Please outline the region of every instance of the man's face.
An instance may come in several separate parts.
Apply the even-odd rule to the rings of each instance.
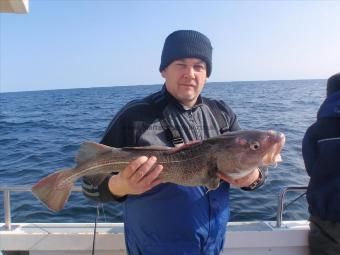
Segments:
[[[205,62],[199,59],[195,58],[184,58],[186,59],[175,60],[161,72],[162,75],[165,79],[165,84],[168,92],[177,99],[180,103],[185,105],[191,108],[196,102],[197,98],[201,92],[207,79],[207,73],[206,66]]]

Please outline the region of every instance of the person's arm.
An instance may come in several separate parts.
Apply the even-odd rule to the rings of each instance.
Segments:
[[[240,124],[239,124],[237,116],[233,111],[224,101],[220,100],[215,102],[217,103],[217,104],[220,110],[221,110],[225,120],[228,124],[229,128],[228,129],[229,132],[241,130]]]
[[[313,132],[312,132],[314,125],[312,125],[312,126],[308,128],[304,136],[302,143],[302,154],[306,170],[309,176],[311,175],[311,171],[317,159],[317,144],[315,139],[313,136]]]

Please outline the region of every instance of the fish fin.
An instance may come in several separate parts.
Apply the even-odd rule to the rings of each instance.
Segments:
[[[61,210],[64,206],[67,201],[74,183],[70,181],[66,181],[64,180],[72,174],[72,169],[64,169],[66,170],[61,170],[51,174],[46,177],[42,179],[32,187],[32,193],[40,200],[50,209],[56,212]]]
[[[151,145],[153,146],[134,147],[124,147],[120,149],[127,151],[131,151],[135,150],[136,151],[140,150],[149,151],[169,151],[169,153],[174,153],[178,151],[191,148],[196,145],[201,143],[201,141],[192,141],[190,142],[185,144],[179,147],[174,148],[174,147],[161,146],[157,146]]]
[[[206,186],[207,189],[206,194],[211,191],[215,190],[219,187],[219,183],[215,188],[215,186],[211,187],[213,186]]]
[[[220,186],[220,178],[216,176],[211,178],[210,179],[208,183],[207,182],[205,186],[207,187],[208,191],[215,190]]]
[[[112,152],[115,148],[93,142],[87,141],[83,143],[82,143],[79,150],[78,154],[76,158],[76,162],[78,165],[86,162],[87,161],[97,158],[98,156],[108,152]]]
[[[170,152],[171,154],[173,153],[177,153],[177,152],[185,150],[190,149],[193,147],[195,147],[203,142],[201,141],[191,141],[187,143],[178,147],[174,148],[172,148]]]
[[[172,147],[160,146],[145,146],[141,147],[124,147],[120,149],[127,151],[131,151],[135,150],[136,151],[142,150],[146,151],[144,150],[151,151],[169,151],[173,149]]]

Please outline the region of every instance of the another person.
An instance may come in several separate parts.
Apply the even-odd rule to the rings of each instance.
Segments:
[[[192,187],[182,186],[170,183],[163,183],[158,177],[162,170],[162,166],[158,165],[155,157],[140,157],[118,174],[107,178],[100,186],[94,186],[90,177],[84,178],[83,183],[83,191],[87,197],[103,202],[115,200],[123,202],[125,234],[127,250],[129,254],[157,254],[161,255],[172,254],[219,254],[223,246],[227,223],[229,219],[229,183],[247,190],[255,189],[263,184],[266,175],[257,169],[244,178],[233,181],[223,176],[227,182],[222,182],[218,189],[207,192],[207,187]],[[164,44],[159,70],[166,83],[160,91],[140,100],[135,100],[129,103],[114,117],[106,131],[101,143],[115,147],[159,145],[166,146],[177,146],[193,140],[202,140],[219,135],[224,132],[235,131],[240,129],[236,114],[223,102],[201,97],[200,94],[212,70],[212,47],[209,39],[200,32],[189,30],[182,30],[174,32],[167,37]]]
[[[340,255],[340,73],[337,73],[328,79],[327,86],[327,95],[318,112],[316,122],[308,128],[304,137],[302,147],[302,151],[306,169],[310,179],[308,187],[307,196],[310,214],[310,221],[309,244],[311,255]]]

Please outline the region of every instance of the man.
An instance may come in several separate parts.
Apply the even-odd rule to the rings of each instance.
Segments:
[[[91,185],[91,178],[83,178],[83,191],[87,197],[101,201],[119,200],[123,201],[125,235],[128,254],[177,254],[219,254],[223,246],[226,227],[229,217],[229,183],[249,190],[257,188],[264,182],[265,176],[259,169],[255,169],[250,175],[237,180],[230,180],[225,176],[219,176],[228,182],[222,182],[218,189],[207,192],[206,187],[192,187],[182,186],[170,183],[163,183],[158,177],[162,170],[162,166],[158,165],[155,157],[141,157],[130,163],[122,172],[108,178],[98,187]],[[230,108],[223,102],[201,97],[200,94],[212,69],[212,47],[209,39],[204,35],[196,31],[188,30],[173,31],[165,40],[159,71],[165,80],[165,84],[162,90],[143,99],[130,102],[115,116],[100,143],[115,147],[156,145],[171,146],[177,146],[193,140],[203,140],[223,133],[240,129],[236,116]]]
[[[302,151],[306,169],[310,179],[307,192],[307,198],[309,206],[310,215],[310,221],[309,244],[311,255],[340,255],[340,72],[327,79],[327,97],[320,107],[317,116],[317,121],[308,128],[304,137],[302,147]]]

